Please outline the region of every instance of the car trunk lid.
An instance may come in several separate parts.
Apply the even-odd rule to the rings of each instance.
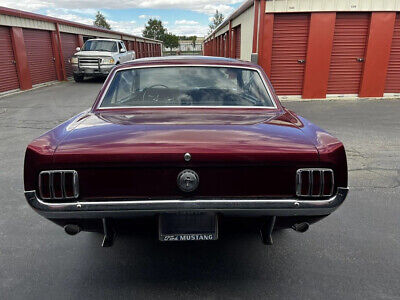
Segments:
[[[81,184],[81,195],[87,199],[129,197],[137,198],[234,197],[290,196],[295,194],[295,173],[298,167],[318,164],[318,153],[313,144],[304,137],[298,119],[287,113],[265,110],[235,111],[193,110],[189,112],[162,111],[141,111],[133,113],[109,112],[90,114],[78,125],[58,147],[54,156],[54,163],[60,168],[66,167],[78,170]],[[183,169],[192,169],[198,173],[201,181],[198,189],[189,195],[179,191],[176,182],[177,176]],[[185,161],[184,153],[191,153],[191,161]]]

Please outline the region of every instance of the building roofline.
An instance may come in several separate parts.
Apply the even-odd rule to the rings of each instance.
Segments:
[[[134,35],[122,32],[115,31],[97,27],[96,26],[84,24],[53,17],[43,15],[24,11],[0,6],[0,15],[5,15],[28,19],[44,21],[44,22],[55,23],[74,27],[102,32],[104,33],[115,34],[128,37],[141,39],[155,42],[162,43],[162,41],[157,40]]]
[[[234,19],[240,15],[249,8],[253,5],[255,0],[247,0],[235,11],[230,15],[215,29],[208,35],[205,37],[204,41],[205,41],[218,31],[229,23],[229,21],[233,20]]]

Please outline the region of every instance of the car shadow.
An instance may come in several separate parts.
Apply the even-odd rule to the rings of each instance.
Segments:
[[[279,247],[262,245],[256,224],[244,222],[227,223],[220,227],[220,237],[218,241],[196,242],[158,242],[157,225],[141,223],[126,227],[124,231],[118,233],[114,246],[110,248],[100,248],[102,238],[101,234],[89,234],[88,243],[97,244],[99,248],[92,248],[93,252],[89,251],[85,253],[89,261],[96,256],[96,261],[91,263],[91,268],[80,272],[81,280],[86,281],[101,282],[108,288],[125,287],[143,284],[154,286],[164,285],[168,287],[175,286],[185,288],[194,288],[200,284],[215,284],[215,282],[234,281],[248,281],[273,276],[274,272],[270,273],[266,272],[265,266],[273,253],[279,251]],[[275,231],[273,237],[277,245],[288,236],[287,230]],[[279,269],[275,261],[270,269]]]
[[[105,81],[107,77],[88,77],[90,78],[86,78],[81,82],[80,82],[76,84],[89,83],[99,83],[103,84]],[[74,79],[71,78],[70,80],[73,82],[74,82]]]

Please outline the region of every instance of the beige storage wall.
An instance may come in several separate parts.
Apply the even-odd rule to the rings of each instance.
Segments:
[[[254,21],[254,5],[253,5],[232,21],[232,28],[237,27],[235,26],[241,25],[241,49],[240,58],[241,60],[250,61],[251,57],[253,37]]]

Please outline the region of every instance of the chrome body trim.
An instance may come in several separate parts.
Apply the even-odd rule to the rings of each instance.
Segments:
[[[273,96],[272,92],[269,87],[263,75],[259,69],[255,67],[243,66],[235,66],[227,64],[167,64],[169,65],[162,64],[157,65],[152,65],[144,66],[146,65],[124,67],[118,70],[114,73],[110,75],[111,77],[106,86],[100,100],[94,109],[95,110],[103,110],[127,108],[133,109],[134,108],[222,108],[248,108],[252,109],[256,108],[263,109],[277,109],[277,105]],[[270,99],[274,106],[130,106],[100,107],[108,91],[109,87],[113,81],[115,76],[118,72],[127,70],[131,69],[160,68],[166,68],[169,67],[198,67],[221,68],[235,68],[256,71],[259,75]]]
[[[338,208],[344,201],[348,193],[349,188],[338,188],[336,195],[326,199],[261,199],[257,198],[251,199],[215,199],[193,200],[142,200],[82,202],[78,201],[69,203],[52,203],[46,202],[38,198],[35,191],[26,191],[25,196],[27,201],[31,207],[44,216],[50,218],[59,218],[68,214],[69,217],[77,217],[81,218],[90,217],[99,217],[107,215],[107,213],[114,213],[113,216],[118,217],[118,214],[131,215],[142,212],[152,212],[201,211],[211,211],[219,213],[225,213],[241,211],[253,214],[284,216],[319,215],[328,215]]]

